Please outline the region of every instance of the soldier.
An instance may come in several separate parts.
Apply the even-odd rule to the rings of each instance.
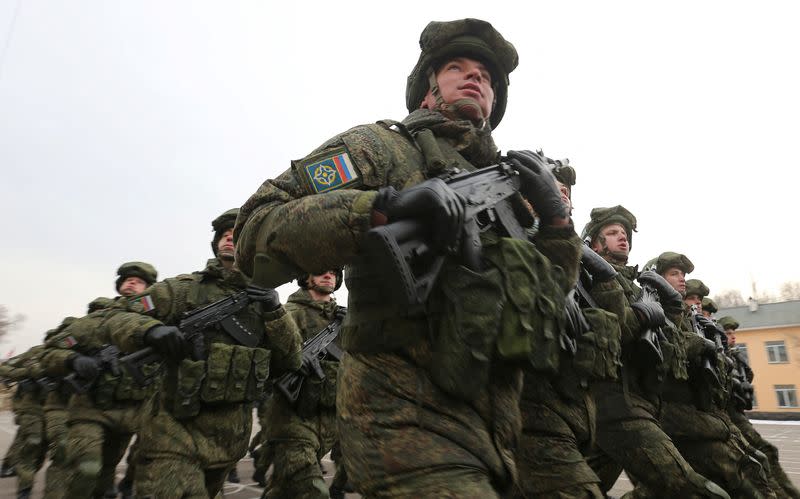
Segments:
[[[703,301],[709,292],[709,288],[699,279],[690,279],[686,281],[686,290],[684,298],[684,302],[690,309],[693,305],[699,313],[702,309],[702,305]]]
[[[265,434],[267,442],[275,456],[273,472],[262,498],[300,497],[311,498],[319,497],[328,498],[329,494],[318,461],[330,451],[336,439],[336,409],[335,404],[338,361],[331,358],[320,362],[326,379],[320,384],[314,377],[307,377],[294,408],[280,392],[275,393],[267,409]],[[341,320],[345,310],[336,304],[333,294],[341,285],[343,276],[341,270],[331,270],[298,278],[299,289],[290,296],[284,308],[297,325],[305,341],[313,337],[336,319]],[[341,491],[331,490],[331,496],[341,495]]]
[[[46,343],[47,348],[41,362],[48,375],[65,377],[73,393],[68,402],[66,435],[56,443],[53,472],[48,471],[47,489],[53,497],[81,498],[115,496],[114,482],[116,466],[122,458],[134,433],[140,428],[143,414],[150,410],[156,385],[143,389],[133,386],[133,380],[127,372],[119,371],[115,365],[118,355],[108,331],[102,327],[102,321],[114,307],[127,306],[127,302],[121,298],[141,293],[158,278],[154,267],[146,262],[124,262],[118,269],[115,285],[118,295],[116,299],[98,298],[89,305],[90,314],[74,322]]]
[[[300,337],[293,322],[282,307],[276,291],[249,286],[249,281],[235,266],[232,230],[238,209],[225,211],[211,223],[214,233],[211,245],[214,255],[203,271],[168,279],[155,284],[134,300],[144,313],[115,310],[104,323],[122,351],[133,353],[149,345],[167,361],[159,403],[150,418],[139,433],[134,491],[138,498],[213,498],[220,492],[230,471],[246,453],[252,422],[252,403],[261,398],[269,375],[300,368]],[[185,313],[219,303],[241,304],[244,308],[219,317],[195,335],[187,338],[178,327]],[[241,302],[243,290],[249,301]]]
[[[336,405],[343,460],[354,488],[368,497],[497,497],[510,491],[516,477],[513,450],[520,428],[521,364],[531,362],[539,369],[553,369],[552,356],[558,356],[560,338],[551,336],[549,327],[562,328],[565,294],[577,275],[580,245],[549,168],[538,154],[511,150],[507,158],[520,173],[521,190],[542,220],[535,246],[526,240],[509,238],[491,226],[481,233],[482,263],[460,266],[458,242],[463,230],[464,200],[436,176],[493,165],[502,159],[490,134],[503,118],[507,100],[508,74],[517,66],[517,51],[488,23],[474,18],[447,22],[432,22],[421,32],[421,55],[407,82],[406,103],[410,114],[401,122],[387,120],[354,128],[328,141],[275,180],[267,180],[243,207],[236,224],[237,260],[245,272],[268,284],[283,283],[303,274],[346,265],[349,304],[341,339],[346,353],[340,364]],[[435,285],[427,296],[407,297],[403,283],[388,275],[390,267],[380,264],[381,250],[368,250],[364,242],[369,229],[399,221],[420,227],[437,262],[442,262]],[[533,221],[513,196],[520,225],[530,227]]]
[[[710,318],[718,312],[718,308],[716,304],[712,299],[708,297],[704,297],[701,303],[702,313],[705,317]]]
[[[17,499],[30,498],[35,475],[42,465],[47,450],[43,409],[43,397],[41,388],[37,380],[42,375],[39,360],[44,347],[37,345],[0,365],[0,377],[17,383],[17,388],[12,401],[12,410],[14,414],[14,421],[18,426],[18,430],[7,457],[12,462],[17,475]]]
[[[736,337],[735,332],[740,323],[730,316],[719,318],[718,323],[726,333],[729,355],[733,362],[733,371],[737,382],[734,386],[734,392],[729,399],[727,410],[732,421],[741,431],[750,443],[767,456],[770,469],[770,474],[774,481],[773,487],[778,495],[795,499],[800,498],[800,493],[780,465],[778,449],[774,445],[763,438],[752,425],[744,411],[753,409],[753,401],[752,382],[754,378],[754,374],[748,363],[745,352],[736,346]]]
[[[664,402],[661,419],[664,430],[672,439],[681,454],[695,470],[719,484],[733,497],[774,497],[767,474],[757,458],[749,452],[750,446],[730,420],[725,410],[730,378],[724,358],[715,343],[700,335],[715,333],[707,330],[716,326],[700,314],[693,314],[685,303],[683,312],[667,311],[667,316],[684,336],[689,367],[689,381],[669,378],[665,380],[663,395]],[[691,291],[695,296],[708,288],[701,282],[688,285],[685,276],[695,269],[692,263],[685,255],[666,251],[646,264],[646,270],[653,270],[667,280],[673,288],[684,296]]]
[[[622,364],[619,380],[599,380],[591,385],[593,398],[597,406],[597,445],[601,451],[590,456],[589,463],[601,478],[603,491],[608,492],[616,481],[622,468],[632,480],[650,491],[658,491],[659,497],[729,497],[720,487],[694,471],[659,425],[661,380],[665,377],[685,380],[689,378],[685,367],[686,357],[681,337],[666,332],[654,338],[655,332],[665,325],[664,308],[681,312],[681,296],[665,281],[651,270],[640,274],[637,266],[627,266],[633,233],[638,228],[635,216],[623,206],[593,209],[582,236],[595,252],[611,265],[616,274],[616,287],[603,283],[593,286],[591,293],[599,306],[619,316],[622,333]],[[637,279],[656,292],[655,300],[644,296],[642,289],[635,283]],[[613,292],[618,288],[622,293]]]

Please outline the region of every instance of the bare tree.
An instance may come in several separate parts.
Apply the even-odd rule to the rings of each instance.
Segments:
[[[796,300],[800,300],[800,282],[796,281],[790,281],[782,284],[780,288],[780,296],[781,300],[785,301]]]
[[[725,290],[712,298],[719,308],[727,308],[746,305],[746,303],[740,291],[736,290]]]
[[[13,318],[9,317],[8,310],[4,305],[0,305],[0,341],[2,341],[3,337],[12,329],[24,320],[24,316],[20,314],[16,314]]]

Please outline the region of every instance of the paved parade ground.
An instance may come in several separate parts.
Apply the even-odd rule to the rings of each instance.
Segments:
[[[754,426],[764,437],[776,445],[779,449],[781,462],[787,474],[796,484],[800,485],[800,422],[757,421]],[[262,489],[256,485],[252,479],[253,466],[251,457],[247,456],[238,464],[238,469],[241,480],[240,484],[226,484],[224,497],[231,499],[259,499]],[[14,435],[16,428],[13,422],[13,416],[11,412],[0,412],[0,452],[3,456]],[[16,497],[16,478],[11,478],[0,479],[0,499],[12,499]],[[618,496],[631,489],[631,483],[623,476],[609,493],[613,496]],[[34,489],[33,498],[42,498],[44,470],[40,470]],[[327,471],[326,478],[329,482],[333,475],[333,464],[327,457],[323,459],[323,465]],[[120,478],[124,475],[124,459],[117,471]],[[347,494],[350,499],[360,497],[356,494]]]

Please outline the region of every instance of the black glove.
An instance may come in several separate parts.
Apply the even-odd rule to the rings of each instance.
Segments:
[[[99,364],[97,360],[92,357],[79,354],[75,354],[69,358],[69,367],[76,373],[78,377],[87,380],[94,380],[99,374]]]
[[[390,222],[402,219],[417,218],[429,229],[434,246],[441,251],[445,250],[455,252],[464,221],[465,213],[465,200],[440,179],[433,178],[398,192],[392,187],[381,188],[373,205],[374,210],[385,215]]]
[[[726,335],[724,329],[716,323],[710,319],[700,314],[695,315],[695,319],[699,325],[705,333],[707,337],[713,337],[718,334],[722,339],[723,344],[727,343]]]
[[[604,259],[587,245],[583,245],[581,261],[582,267],[591,275],[593,282],[605,282],[615,277],[617,273],[610,263]]]
[[[631,308],[635,311],[638,318],[643,329],[654,329],[665,325],[666,321],[664,311],[660,303],[654,301],[650,302],[640,302],[631,303]]]
[[[713,362],[716,362],[717,347],[715,343],[707,339],[695,334],[689,334],[685,338],[687,356],[690,360],[694,360],[703,358],[707,358]]]
[[[543,157],[531,151],[522,150],[520,151],[508,151],[508,157],[520,175],[521,183],[521,193],[526,197],[545,224],[550,224],[553,218],[566,218],[568,214],[568,208],[561,199],[561,194],[557,186],[555,178],[550,168],[546,164]]]
[[[677,314],[683,312],[683,299],[678,291],[677,291],[659,274],[651,270],[647,270],[640,273],[637,279],[641,285],[647,285],[653,288],[658,295],[662,306],[665,311],[672,314]]]
[[[344,319],[347,313],[347,307],[339,306],[338,305],[334,313],[334,318],[339,321],[344,321]]]
[[[254,285],[248,285],[245,291],[251,301],[260,304],[263,312],[272,312],[280,308],[281,304],[278,292],[274,289],[270,288],[265,288]]]
[[[170,359],[179,360],[185,357],[187,353],[187,345],[183,334],[177,327],[171,326],[160,325],[153,327],[146,332],[144,336],[144,341],[147,345],[151,346],[161,354]]]

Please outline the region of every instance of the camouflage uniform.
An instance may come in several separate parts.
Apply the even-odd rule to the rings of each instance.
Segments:
[[[12,410],[15,416],[13,421],[19,426],[12,447],[14,448],[13,461],[17,475],[17,485],[18,497],[29,497],[33,484],[35,475],[42,465],[47,451],[43,407],[43,392],[36,380],[41,377],[40,357],[44,348],[41,344],[5,362],[0,368],[0,377],[17,382],[17,389],[12,401]]]
[[[312,385],[310,377],[306,379],[298,401],[298,409],[293,408],[282,394],[276,392],[268,408],[265,431],[267,441],[275,456],[273,472],[262,497],[269,498],[295,497],[311,498],[330,497],[318,463],[321,458],[330,451],[336,439],[336,409],[335,404],[338,361],[322,360],[321,365],[326,376],[324,383]],[[300,330],[304,341],[310,339],[334,320],[337,307],[335,300],[315,302],[307,290],[301,289],[290,295],[285,308]]]
[[[239,344],[217,325],[203,331],[204,358],[184,358],[178,365],[168,362],[160,397],[152,416],[139,434],[136,475],[134,479],[136,496],[141,498],[166,497],[201,498],[213,497],[221,490],[229,472],[247,452],[252,421],[252,403],[260,398],[268,375],[287,369],[297,369],[300,365],[300,339],[293,323],[282,308],[264,314],[258,303],[252,303],[234,318],[259,338],[258,348],[250,348]],[[117,313],[106,321],[122,351],[132,352],[145,347],[145,335],[153,328],[165,324],[178,325],[184,313],[212,303],[245,289],[249,281],[236,269],[226,270],[219,258],[210,259],[204,271],[168,279],[152,286],[135,301],[149,304],[147,314]],[[227,212],[213,223],[218,237],[227,223],[232,226],[234,216]]]
[[[703,364],[704,352],[708,353],[705,339],[694,332],[689,311],[685,309],[682,314],[668,314],[668,318],[674,323],[677,329],[673,334],[682,336],[686,346],[689,380],[683,380],[667,377],[664,384],[661,422],[665,432],[670,436],[683,457],[699,473],[723,487],[733,497],[751,498],[776,497],[769,485],[769,479],[758,459],[749,452],[750,446],[729,418],[725,409],[730,383],[729,371],[720,353],[713,360],[722,387],[715,387],[703,377]],[[670,267],[682,268],[687,274],[695,268],[685,255],[666,251],[645,266],[663,275]]]
[[[604,493],[612,488],[623,468],[634,483],[640,483],[651,491],[658,491],[658,497],[727,497],[722,490],[692,469],[660,426],[659,421],[661,381],[666,377],[681,380],[688,379],[685,348],[681,336],[662,336],[659,343],[664,360],[659,365],[649,352],[649,346],[640,339],[641,333],[646,327],[635,313],[631,305],[641,299],[642,291],[634,281],[639,276],[638,267],[612,264],[617,273],[615,281],[601,284],[592,289],[592,295],[599,306],[616,314],[620,319],[622,338],[621,342],[623,362],[620,379],[592,383],[592,394],[597,406],[597,449],[590,458],[589,463],[601,479]],[[596,208],[591,211],[591,219],[581,234],[590,244],[605,226],[619,224],[625,228],[630,246],[636,227],[635,216],[621,205],[609,208]]]
[[[68,480],[62,484],[67,498],[102,497],[107,490],[113,487],[116,467],[123,456],[133,435],[140,429],[147,413],[152,410],[153,396],[157,388],[157,383],[141,389],[124,369],[116,373],[104,366],[95,380],[84,380],[77,378],[78,383],[90,383],[90,390],[84,393],[76,393],[69,399],[66,437],[60,443],[56,453],[64,457],[64,466],[68,471]],[[97,352],[113,343],[110,332],[102,323],[112,310],[127,310],[136,308],[124,299],[119,298],[108,308],[97,310],[78,320],[48,341],[48,350],[43,360],[48,374],[66,376],[71,374],[70,362],[77,355],[94,356]],[[157,366],[152,365],[149,369],[156,370]]]
[[[786,497],[794,499],[800,499],[800,492],[787,475],[781,466],[777,447],[762,437],[753,426],[744,411],[752,408],[752,398],[748,405],[744,399],[731,396],[728,403],[727,412],[733,422],[743,434],[749,443],[765,454],[768,460],[772,487],[779,497]],[[744,372],[746,382],[751,384],[755,376],[744,355],[737,347],[729,348],[728,354],[733,363],[732,367],[735,372],[740,370]],[[739,327],[739,323],[729,316],[719,319],[718,323],[726,330],[730,329],[735,330]]]
[[[431,24],[422,33],[423,54],[408,83],[407,104],[411,114],[400,123],[388,120],[356,127],[333,138],[276,179],[266,181],[243,207],[236,226],[237,260],[244,271],[265,282],[279,284],[301,274],[347,265],[348,313],[342,331],[342,345],[347,352],[340,365],[336,404],[343,459],[354,488],[369,497],[492,497],[509,492],[516,476],[513,452],[521,424],[519,408],[522,374],[519,365],[495,351],[499,343],[519,341],[519,349],[545,339],[544,326],[562,326],[564,290],[552,300],[537,294],[539,280],[553,284],[554,266],[527,241],[499,238],[490,231],[482,234],[486,271],[472,272],[448,258],[425,305],[409,306],[390,298],[400,284],[387,280],[383,269],[362,251],[362,238],[369,229],[377,190],[388,185],[401,190],[457,168],[468,171],[497,162],[500,158],[487,126],[479,127],[468,120],[451,119],[436,111],[417,109],[428,86],[426,60],[438,49],[454,47],[474,54],[456,41],[466,37],[469,46],[500,69],[492,81],[499,85],[490,123],[496,126],[503,114],[508,73],[516,66],[516,51],[487,23],[475,19]],[[535,240],[541,250],[562,257],[568,274],[577,272],[579,241],[571,226],[540,229]],[[330,166],[340,160],[349,167],[346,175],[337,174]],[[553,349],[552,340],[542,347]]]

